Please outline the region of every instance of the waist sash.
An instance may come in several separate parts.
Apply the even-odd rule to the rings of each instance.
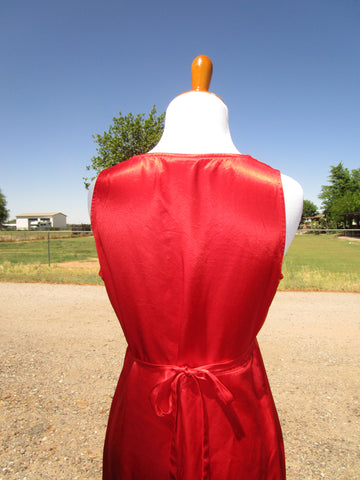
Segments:
[[[254,347],[253,343],[245,354],[232,361],[195,367],[186,366],[153,364],[133,357],[133,361],[140,366],[161,371],[163,379],[152,388],[150,395],[150,400],[156,414],[160,417],[173,414],[174,420],[174,427],[171,444],[169,476],[170,480],[186,480],[194,478],[201,480],[210,480],[209,435],[209,421],[206,409],[205,397],[215,398],[231,426],[236,438],[240,440],[244,435],[239,418],[232,405],[234,397],[231,391],[218,377],[225,374],[234,373],[242,368],[251,356]]]

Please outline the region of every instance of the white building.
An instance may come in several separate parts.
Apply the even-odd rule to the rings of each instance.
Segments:
[[[55,228],[66,229],[66,215],[65,214],[58,212],[53,213],[24,213],[16,216],[16,230],[24,230],[39,229],[55,227]]]

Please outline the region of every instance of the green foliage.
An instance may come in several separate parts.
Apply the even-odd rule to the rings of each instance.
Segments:
[[[360,212],[360,192],[355,192],[347,191],[343,196],[335,200],[331,208],[331,215],[335,218],[339,218],[339,215],[345,213]]]
[[[135,155],[145,153],[152,149],[160,140],[164,127],[165,112],[157,116],[155,105],[150,112],[146,119],[144,114],[140,114],[134,115],[130,113],[124,117],[119,111],[119,117],[113,117],[113,123],[103,135],[97,134],[92,136],[97,144],[97,155],[91,158],[91,164],[87,166],[87,170],[95,170],[96,176],[84,178],[85,187],[88,188],[92,180],[104,169],[126,160]]]
[[[342,161],[336,166],[330,166],[330,176],[329,174],[330,185],[323,185],[319,197],[322,201],[323,211],[327,218],[336,222],[340,220],[339,214],[359,211],[360,201],[360,168],[351,170],[344,167]]]
[[[303,209],[302,216],[305,217],[312,217],[318,215],[319,212],[317,207],[312,201],[308,200],[305,199],[303,203]]]
[[[0,191],[0,224],[5,222],[7,220],[9,212],[8,211],[6,208],[7,203],[4,195],[1,191],[1,188]]]

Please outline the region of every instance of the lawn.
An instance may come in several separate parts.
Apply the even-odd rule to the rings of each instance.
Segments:
[[[50,239],[50,266],[48,266],[48,242],[44,240],[17,242],[0,242],[0,281],[96,284],[103,283],[98,276],[98,268],[94,237],[77,237]],[[296,236],[284,259],[283,268],[284,279],[280,282],[280,290],[315,290],[360,292],[360,241],[324,234],[318,235],[306,234]]]
[[[50,239],[49,245],[47,240],[0,242],[0,281],[62,283],[85,284],[99,284],[103,283],[98,274],[97,255],[93,236],[72,236],[68,238],[60,238]]]
[[[49,256],[50,251],[50,264],[56,263],[86,260],[97,256],[94,239],[94,236],[73,236],[68,238],[50,238],[49,247],[48,252],[48,240],[43,240],[4,242],[0,243],[0,264],[7,262],[11,264],[21,264],[25,265],[34,264],[48,264]]]
[[[296,235],[296,236],[285,257],[283,265],[283,272],[284,278],[280,285],[280,289],[285,290],[317,290],[340,291],[353,291],[360,292],[360,240],[338,237],[334,235],[321,234],[317,235],[312,234]]]

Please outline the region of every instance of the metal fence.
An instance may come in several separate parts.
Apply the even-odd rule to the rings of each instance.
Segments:
[[[68,238],[80,236],[91,236],[93,235],[92,231],[76,230],[2,230],[0,233],[0,242],[18,242],[40,240],[55,239]]]
[[[73,238],[79,236],[93,236],[93,231],[75,230],[14,230],[10,231],[6,230],[0,230],[0,242],[19,242],[39,240],[47,240],[67,238]],[[349,236],[360,237],[360,229],[341,229],[319,228],[299,228],[297,231],[298,234],[305,234],[309,233],[318,234],[324,233],[325,234],[336,234],[340,236]]]
[[[5,262],[18,263],[24,262],[28,264],[29,262],[38,263],[48,263],[48,265],[53,262],[52,247],[57,241],[80,239],[86,237],[93,237],[92,231],[61,230],[37,230],[35,231],[0,231],[0,265]],[[78,256],[76,241],[70,248],[70,253],[68,249],[63,250],[57,243],[56,261],[61,263],[63,257],[72,257],[76,259]],[[79,248],[84,249],[84,244]],[[89,253],[92,251],[90,246]],[[95,250],[93,255],[96,256]]]
[[[65,242],[63,246],[57,242],[52,243],[53,241],[58,240],[72,239],[84,237],[93,237],[92,231],[74,230],[52,230],[48,231],[44,230],[38,230],[34,231],[0,231],[0,264],[5,264],[6,262],[19,263],[48,263],[48,264],[66,261],[67,258],[75,259],[84,257],[84,249],[88,254],[88,258],[96,257],[95,244],[87,242],[85,246],[80,242]],[[323,228],[319,229],[303,228],[298,228],[297,235],[316,234],[326,234],[330,235],[354,237],[360,238],[360,229],[329,229]]]
[[[320,228],[300,228],[297,230],[297,234],[308,234],[306,233],[313,234],[335,234],[339,236],[345,236],[360,237],[360,229],[340,229]]]

